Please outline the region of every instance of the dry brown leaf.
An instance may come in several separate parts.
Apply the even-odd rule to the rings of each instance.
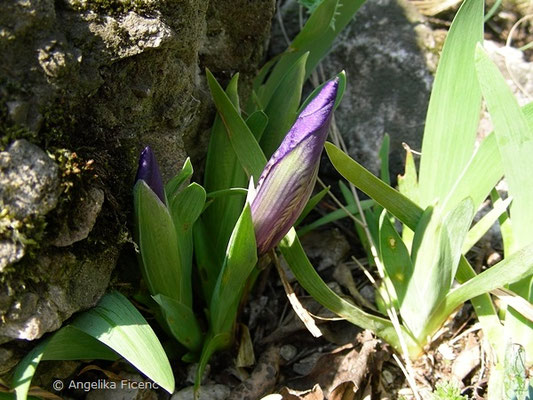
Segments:
[[[301,391],[293,390],[285,386],[280,392],[283,400],[324,400],[324,395],[320,385],[316,384],[311,390]]]
[[[275,263],[282,283],[288,299],[294,311],[298,316],[304,324],[308,330],[314,337],[318,337],[322,336],[322,333],[309,313],[302,305],[296,296],[289,282],[283,269],[277,259]]]
[[[280,356],[278,347],[269,347],[259,358],[258,363],[251,374],[249,378],[244,381],[233,390],[227,400],[255,400],[261,398],[261,396],[271,391],[276,383],[279,367]]]
[[[347,288],[353,298],[360,304],[370,309],[375,310],[375,307],[366,300],[360,293],[357,289],[352,273],[348,266],[344,263],[339,263],[336,267],[333,273],[334,279],[343,287]]]
[[[502,288],[491,291],[492,294],[496,296],[509,305],[530,321],[533,321],[533,305],[525,299],[508,289]]]
[[[335,387],[335,388],[331,393],[328,398],[328,400],[354,400],[358,389],[352,381],[346,381]]]
[[[120,381],[124,379],[124,378],[118,375],[113,372],[103,369],[96,365],[89,365],[85,367],[78,373],[78,377],[79,376],[89,371],[93,371],[95,370],[101,372],[110,379],[114,381]]]
[[[367,372],[370,360],[370,356],[375,352],[377,341],[369,331],[365,331],[358,336],[358,340],[362,343],[362,347],[359,352],[352,350],[344,357],[338,369],[334,380],[331,386],[331,393],[336,392],[338,386],[344,385],[347,382],[352,383],[354,388],[353,393],[356,393],[360,387]],[[340,399],[343,397],[337,397]]]
[[[452,367],[452,373],[460,382],[475,368],[480,364],[480,346],[478,342],[475,334],[472,333],[467,336],[465,347],[457,357],[454,361]]]
[[[236,367],[238,368],[247,367],[252,367],[255,363],[255,358],[252,341],[249,330],[247,326],[243,324],[239,324],[240,338],[239,343],[239,347],[237,356],[236,361]]]

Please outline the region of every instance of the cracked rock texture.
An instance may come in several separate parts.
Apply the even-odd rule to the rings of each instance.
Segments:
[[[33,340],[57,328],[74,313],[93,306],[106,290],[123,244],[128,236],[128,215],[131,211],[131,192],[138,154],[145,145],[153,146],[165,179],[171,177],[189,155],[198,168],[204,155],[208,132],[214,112],[205,80],[204,69],[209,67],[224,85],[236,71],[241,71],[242,87],[246,88],[262,62],[275,4],[275,0],[216,0],[3,0],[0,4],[0,183],[0,344],[19,339]],[[9,343],[0,348],[0,365],[11,365],[18,352]]]

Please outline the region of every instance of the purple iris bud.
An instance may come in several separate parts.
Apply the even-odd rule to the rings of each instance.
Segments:
[[[338,87],[338,78],[326,83],[313,100],[305,107],[284,139],[279,147],[269,160],[260,177],[255,193],[250,194],[249,198],[259,254],[264,254],[277,245],[290,229],[301,213],[311,195],[317,176],[321,153],[327,138]]]
[[[155,156],[151,148],[148,145],[141,153],[136,177],[135,181],[143,180],[154,193],[158,196],[161,201],[165,204],[165,195],[161,176]]]

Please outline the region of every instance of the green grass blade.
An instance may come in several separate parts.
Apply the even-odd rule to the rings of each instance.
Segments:
[[[217,114],[211,130],[205,166],[204,185],[207,192],[215,191],[235,186],[234,178],[235,170],[240,168],[237,157],[234,152],[220,114]],[[239,75],[235,74],[230,81],[226,89],[227,98],[239,111],[238,84],[238,79]]]
[[[39,344],[26,355],[19,363],[14,371],[13,380],[13,386],[15,390],[17,400],[25,400],[35,371],[40,361],[49,360],[67,360],[96,359],[115,360],[120,357],[111,349],[96,339],[86,334],[71,326],[67,325]]]
[[[191,163],[190,158],[187,158],[180,172],[168,182],[165,186],[165,192],[167,199],[168,199],[174,196],[183,184],[187,180],[191,177],[194,171]]]
[[[260,144],[266,156],[270,157],[278,147],[296,119],[301,97],[302,88],[304,83],[305,67],[308,53],[304,53],[285,74],[264,111],[268,118],[268,124],[262,137]]]
[[[345,206],[346,211],[342,209],[340,209],[333,211],[311,223],[297,230],[298,235],[302,236],[307,233],[329,223],[336,221],[343,218],[348,217],[347,210],[351,215],[358,216],[358,207],[354,204],[349,205]],[[361,200],[361,206],[363,210],[368,210],[372,208],[375,204],[373,200]]]
[[[452,209],[462,200],[467,197],[472,198],[476,210],[487,197],[492,189],[502,177],[503,173],[502,162],[498,150],[495,135],[491,132],[482,142],[477,150],[473,155],[463,171],[444,202],[444,209],[448,211]]]
[[[227,348],[231,343],[232,339],[232,335],[226,332],[212,336],[209,336],[206,340],[199,362],[194,385],[196,391],[200,386],[203,374],[209,360],[213,354],[217,351],[221,349]]]
[[[429,104],[425,127],[419,173],[420,205],[426,207],[436,199],[443,200],[451,189],[473,153],[481,102],[481,93],[475,76],[474,55],[476,44],[483,39],[483,0],[464,0],[450,28],[439,63]]]
[[[334,40],[350,21],[355,13],[364,2],[364,0],[324,0],[313,13],[300,32],[295,38],[287,50],[280,58],[280,59],[273,69],[263,88],[261,97],[263,104],[267,104],[282,78],[297,59],[301,57],[304,53],[309,52],[309,56],[307,60],[305,78],[307,79],[323,57],[327,54]]]
[[[181,299],[180,303],[188,307],[192,307],[192,288],[191,281],[193,250],[193,234],[192,230],[193,226],[203,209],[206,199],[206,192],[199,184],[192,183],[170,199],[169,209],[172,217],[175,228],[181,262],[181,285],[179,290],[181,294]]]
[[[443,215],[438,207],[432,210],[432,206],[427,208],[415,231],[412,254],[414,267],[412,276],[407,285],[405,297],[400,309],[402,318],[415,336],[424,341],[427,336],[435,333],[426,331],[427,319],[450,290],[461,255],[461,247],[474,214],[473,202],[468,197],[456,207],[457,208],[447,215]]]
[[[325,307],[354,324],[363,328],[372,330],[376,335],[382,338],[394,347],[397,351],[401,351],[400,341],[392,324],[389,320],[369,314],[343,299],[333,292],[320,277],[309,261],[294,230],[292,228],[281,242],[279,247],[287,263],[297,279],[304,289],[317,301]],[[410,354],[414,356],[420,353],[421,349],[412,338],[407,331],[402,329],[403,336],[408,346]]]
[[[155,333],[142,316],[124,296],[117,292],[113,292],[104,296],[100,301],[97,306],[83,313],[72,322],[72,326],[89,335],[94,337],[118,353],[140,371],[170,393],[174,392],[174,377],[167,357]]]
[[[406,152],[406,157],[404,174],[398,176],[398,186],[399,192],[410,199],[417,204],[419,203],[418,183],[418,179],[416,167],[412,152],[408,149]]]
[[[331,143],[326,142],[325,147],[330,160],[339,173],[358,188],[364,192],[410,228],[414,230],[422,214],[422,210],[413,202],[385,183],[371,173],[347,155],[341,150]]]
[[[269,121],[268,117],[264,112],[259,110],[254,112],[246,119],[246,123],[256,139],[259,142],[267,126]]]
[[[443,314],[451,312],[461,304],[475,296],[482,294],[520,280],[530,275],[533,270],[533,244],[531,244],[516,252],[480,274],[466,282],[456,289],[452,290],[446,297],[446,301],[443,304],[444,310]]]
[[[209,70],[206,71],[207,79],[215,104],[228,133],[229,139],[242,167],[246,172],[248,176],[253,176],[257,181],[267,161],[258,143],[250,129],[228,97]]]
[[[505,214],[507,208],[511,202],[512,198],[509,197],[505,200],[498,199],[494,204],[493,209],[490,211],[473,226],[468,233],[463,244],[462,253],[465,254],[483,237],[499,218],[504,212]]]
[[[326,150],[333,165],[344,177],[372,198],[377,201],[410,229],[414,231],[423,213],[420,207],[381,181],[339,149],[330,143],[326,143]],[[489,295],[485,294],[472,299],[478,317],[492,345],[496,348],[501,340],[501,325]],[[476,276],[473,269],[465,258],[461,256],[456,276],[457,280],[462,283]]]
[[[106,345],[99,341],[95,338],[68,324],[56,332],[47,342],[44,354],[41,360],[71,360],[90,359],[113,360],[120,358],[120,356]]]
[[[17,400],[25,400],[34,374],[38,364],[42,360],[65,360],[96,359],[117,360],[119,354],[139,370],[170,393],[174,391],[174,379],[169,362],[155,334],[141,315],[124,296],[115,292],[104,296],[96,307],[81,314],[69,325],[64,327],[32,349],[18,365],[15,370],[13,377],[13,386],[15,390]]]
[[[237,312],[246,283],[257,262],[257,247],[251,213],[250,205],[247,203],[235,227],[229,242],[225,260],[214,289],[209,308],[210,325],[208,334],[203,347],[197,374],[196,386],[198,385],[208,360],[214,352],[231,344],[233,327],[235,322]]]
[[[195,222],[193,229],[193,234],[194,254],[202,291],[204,300],[209,304],[214,289],[222,266],[223,261],[219,261],[213,250],[211,236],[205,226],[204,218],[200,218]]]
[[[511,222],[508,211],[506,209],[499,217],[498,219],[500,227],[500,232],[502,237],[503,245],[503,249],[504,255],[511,254],[511,250],[513,247],[513,233],[512,229]],[[502,200],[497,190],[493,189],[490,196],[493,203],[497,202]]]
[[[351,205],[356,205],[355,199],[353,194],[346,184],[341,180],[339,180],[339,187],[346,203],[346,204]]]
[[[417,171],[412,152],[408,148],[406,152],[405,170],[403,175],[398,175],[398,188],[399,192],[417,204],[419,203],[419,192]],[[414,232],[404,224],[402,234],[402,239],[407,247],[407,248],[411,248]]]
[[[31,350],[22,361],[20,361],[16,368],[13,376],[12,385],[15,391],[16,397],[17,400],[26,400],[33,376],[34,376],[36,369],[42,358],[46,344],[45,340]]]
[[[501,156],[506,179],[509,187],[509,193],[514,199],[510,212],[512,220],[512,224],[516,239],[515,246],[519,249],[533,240],[533,210],[531,206],[533,202],[533,187],[530,180],[533,175],[533,167],[531,163],[531,156],[533,152],[533,127],[530,127],[526,118],[520,109],[512,93],[498,69],[481,47],[478,47],[476,54],[476,63],[479,79],[484,97],[494,126],[495,134]]]
[[[484,332],[490,344],[499,357],[501,353],[501,340],[503,333],[503,328],[491,298],[487,292],[471,299],[471,302]],[[458,282],[462,284],[477,276],[474,270],[463,255],[459,262],[459,266],[455,277]],[[448,316],[440,315],[441,319],[433,320],[434,326],[429,325],[433,321],[428,321],[428,331],[435,331],[445,320]]]
[[[234,321],[234,314],[237,309],[233,309],[233,305],[239,303],[241,294],[249,275],[257,262],[257,249],[253,224],[251,214],[250,205],[246,204],[244,209],[236,225],[228,246],[225,262],[216,285],[210,307],[211,323],[212,330],[217,334],[227,330],[228,325],[231,326]]]

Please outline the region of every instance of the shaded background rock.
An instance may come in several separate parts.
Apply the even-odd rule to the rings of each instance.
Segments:
[[[335,115],[337,124],[349,150],[349,154],[373,172],[378,174],[380,165],[378,154],[384,134],[388,133],[391,138],[391,178],[395,179],[397,174],[403,171],[403,157],[402,142],[406,142],[414,149],[420,149],[426,112],[436,64],[436,54],[441,44],[439,39],[425,23],[423,17],[409,4],[401,0],[367,0],[343,32],[337,37],[329,54],[322,62],[320,81],[326,80],[345,69],[347,78],[347,89]],[[292,39],[299,30],[299,7],[295,0],[286,0],[281,11],[287,35]],[[279,38],[271,43],[282,43],[283,39],[277,19],[272,32]],[[323,173],[337,177],[332,168],[322,167]],[[273,54],[283,51],[283,45],[270,48]]]
[[[533,62],[529,62],[525,60],[524,52],[512,47],[507,47],[490,40],[484,40],[484,47],[491,59],[494,61],[505,78],[507,84],[511,89],[521,107],[533,100]],[[484,109],[482,114],[478,131],[478,139],[486,137],[493,129],[491,119],[486,109]]]
[[[260,65],[269,35],[275,0],[264,0],[251,2],[183,0],[100,1],[84,0],[5,0],[0,6],[0,148],[0,156],[0,260],[0,344],[15,339],[33,340],[57,328],[74,313],[93,306],[106,290],[123,245],[128,239],[128,220],[131,208],[131,189],[139,151],[150,144],[157,154],[165,180],[171,177],[181,166],[186,156],[191,156],[196,167],[204,155],[208,130],[214,113],[204,76],[204,68],[209,67],[223,82],[240,69],[244,86]],[[2,359],[6,365],[14,358],[4,345]],[[14,240],[13,233],[24,234],[24,241]]]

